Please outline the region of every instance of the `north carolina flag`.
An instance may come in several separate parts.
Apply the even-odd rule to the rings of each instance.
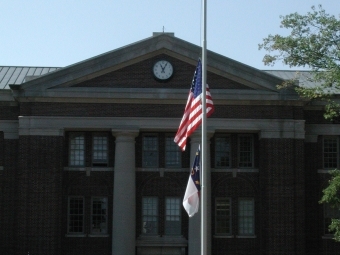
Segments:
[[[186,190],[183,201],[183,206],[187,213],[188,213],[189,217],[191,217],[196,213],[198,212],[199,206],[199,192],[201,188],[200,185],[200,145],[197,150],[196,154],[189,178]]]

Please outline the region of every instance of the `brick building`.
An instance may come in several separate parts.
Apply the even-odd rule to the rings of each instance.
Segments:
[[[201,137],[198,130],[191,138],[184,153],[180,152],[173,140],[183,113],[191,80],[202,48],[179,39],[170,33],[161,33],[127,46],[63,68],[0,67],[0,109],[0,254],[31,255],[89,255],[200,254],[200,214],[189,219],[181,205],[187,182],[189,170]],[[276,85],[293,76],[293,71],[262,71],[209,51],[207,79],[215,103],[215,113],[208,119],[209,163],[209,199],[208,203],[209,249],[213,255],[232,254],[278,254],[321,255],[340,254],[340,245],[334,242],[327,228],[330,218],[336,216],[337,212],[318,203],[323,188],[327,183],[328,171],[339,166],[339,124],[323,120],[323,107],[321,103],[303,101],[291,90],[277,90]],[[162,59],[173,66],[168,77],[155,77],[153,64]]]

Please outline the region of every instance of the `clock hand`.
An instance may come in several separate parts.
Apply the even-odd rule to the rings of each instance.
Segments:
[[[167,65],[167,62],[163,68],[162,66],[162,73],[166,72],[164,71]]]

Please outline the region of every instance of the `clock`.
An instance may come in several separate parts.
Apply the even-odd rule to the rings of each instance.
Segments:
[[[156,79],[163,81],[165,81],[171,78],[173,74],[173,67],[171,63],[169,61],[165,60],[160,60],[156,62],[153,67],[153,73]]]

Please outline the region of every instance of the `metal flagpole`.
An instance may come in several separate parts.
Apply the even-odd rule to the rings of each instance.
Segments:
[[[203,28],[202,53],[202,113],[202,139],[201,143],[202,145],[201,156],[202,162],[201,168],[202,172],[201,189],[201,255],[207,255],[207,195],[207,182],[206,184],[207,176],[207,141],[206,128],[207,124],[206,111],[206,73],[207,75],[206,68],[207,64],[206,63],[207,58],[206,49],[206,10],[207,0],[202,0]]]

